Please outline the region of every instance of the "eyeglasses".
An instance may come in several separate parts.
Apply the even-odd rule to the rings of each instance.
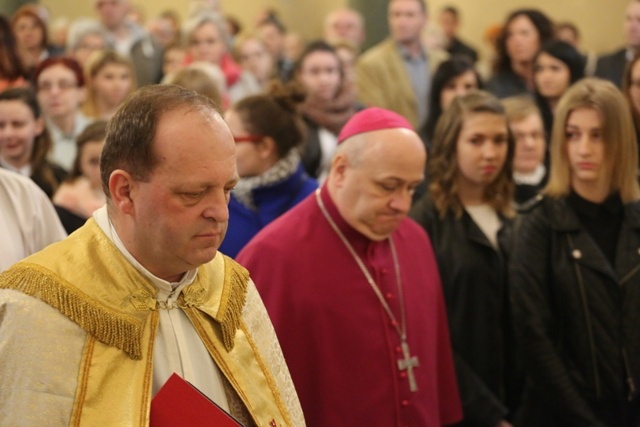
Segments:
[[[264,135],[246,135],[242,136],[233,136],[234,140],[235,143],[252,142],[260,142],[264,137]]]
[[[52,82],[42,82],[37,85],[37,90],[41,92],[50,92],[56,87],[62,91],[67,91],[74,88],[76,88],[79,86],[74,82],[68,81],[64,81]]]

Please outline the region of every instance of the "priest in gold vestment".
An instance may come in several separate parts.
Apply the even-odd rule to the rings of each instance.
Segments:
[[[2,425],[38,426],[71,425],[148,426],[152,398],[174,372],[197,387],[205,395],[247,426],[304,426],[302,412],[273,328],[247,270],[217,251],[227,228],[229,194],[237,179],[234,139],[209,100],[174,86],[145,86],[129,98],[111,121],[101,161],[102,182],[108,201],[82,228],[64,240],[14,265],[0,276],[0,410]]]

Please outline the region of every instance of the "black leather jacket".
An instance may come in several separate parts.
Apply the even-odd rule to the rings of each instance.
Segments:
[[[494,426],[501,420],[507,418],[519,399],[521,386],[515,358],[514,339],[509,302],[507,275],[507,257],[511,234],[511,220],[501,217],[502,227],[498,232],[499,250],[495,248],[466,211],[460,219],[450,212],[443,219],[427,194],[411,209],[410,216],[423,226],[431,239],[439,268],[447,310],[459,388],[463,405],[464,419],[461,426]]]
[[[511,269],[516,326],[528,376],[528,383],[523,404],[522,426],[602,426],[606,423],[596,414],[603,413],[603,406],[622,405],[631,400],[638,403],[636,387],[640,382],[640,202],[626,204],[616,251],[616,266],[612,266],[590,235],[581,225],[577,216],[565,199],[544,198],[518,219]]]

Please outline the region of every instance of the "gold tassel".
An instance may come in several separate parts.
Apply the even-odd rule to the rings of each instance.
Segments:
[[[142,356],[141,344],[143,331],[143,321],[127,315],[113,311],[77,289],[60,277],[40,265],[28,263],[18,263],[0,275],[0,288],[11,289],[39,299],[56,309],[98,340],[108,345],[117,347],[129,355],[132,359],[141,360]]]
[[[234,339],[237,329],[240,327],[243,309],[246,302],[246,296],[249,277],[249,273],[246,269],[229,257],[225,256],[225,280],[219,313],[220,313],[223,342],[226,350],[231,351],[234,346]]]

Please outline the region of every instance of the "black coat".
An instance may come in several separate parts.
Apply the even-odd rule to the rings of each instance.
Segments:
[[[412,209],[410,215],[425,228],[431,240],[439,268],[447,310],[458,380],[464,412],[464,426],[493,426],[499,421],[508,417],[519,397],[519,380],[514,353],[514,338],[511,322],[507,278],[507,257],[511,231],[511,221],[501,217],[502,225],[498,235],[500,249],[496,250],[466,211],[461,218],[456,218],[451,212],[441,219],[431,199],[426,194]]]
[[[511,270],[515,319],[528,377],[524,399],[521,426],[639,426],[640,420],[622,421],[617,418],[632,407],[640,414],[640,403],[629,383],[640,384],[640,201],[625,205],[624,216],[617,244],[615,268],[611,264],[586,230],[565,198],[553,199],[546,197],[518,220]],[[627,403],[631,396],[633,403]]]
[[[626,49],[624,48],[613,53],[599,57],[596,65],[595,76],[601,78],[606,79],[612,82],[621,89],[622,85],[622,82],[625,69],[627,64]]]

